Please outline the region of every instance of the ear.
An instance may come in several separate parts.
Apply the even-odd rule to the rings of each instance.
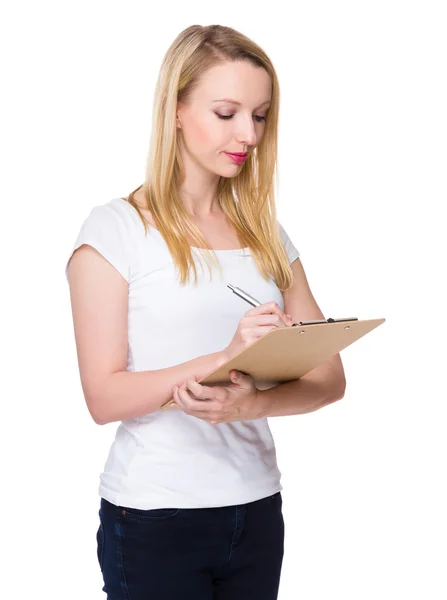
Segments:
[[[178,102],[177,101],[176,119],[176,128],[181,129],[180,112],[180,103]]]

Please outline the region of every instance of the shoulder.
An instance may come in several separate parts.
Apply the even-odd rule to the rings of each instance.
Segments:
[[[277,219],[277,223],[280,236],[282,242],[289,259],[289,263],[294,262],[300,255],[299,251],[280,222]]]
[[[98,216],[102,216],[111,221],[120,221],[127,224],[131,224],[135,222],[135,210],[124,198],[116,197],[100,205],[96,205],[93,209],[97,214]]]
[[[85,220],[83,226],[101,232],[119,233],[132,239],[134,236],[139,222],[141,222],[135,209],[122,198],[114,198],[104,203],[93,206],[89,214]]]
[[[127,198],[120,198],[133,212],[136,215],[140,218],[138,212],[139,211],[142,215],[148,224],[152,226],[152,227],[156,227],[156,225],[151,212],[146,208],[141,205],[141,201],[139,197],[137,199],[136,194],[133,196],[133,200],[137,208],[127,200]],[[138,211],[137,210],[138,207]]]
[[[94,248],[116,267],[128,282],[132,271],[138,237],[136,233],[136,227],[132,213],[122,200],[115,198],[104,203],[95,205],[90,209],[90,213],[83,220],[74,244],[71,249],[66,265],[65,271],[68,275],[68,266],[74,252],[84,244]]]

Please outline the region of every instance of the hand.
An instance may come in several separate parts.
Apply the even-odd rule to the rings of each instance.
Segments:
[[[254,382],[253,378],[238,371],[231,371],[230,377],[233,383],[228,386],[220,386],[216,385],[210,386],[202,385],[194,380],[189,380],[180,387],[173,386],[173,397],[176,405],[187,414],[206,421],[212,424],[262,418],[266,413],[266,406]]]
[[[292,317],[285,314],[276,302],[272,301],[260,305],[247,311],[240,321],[236,331],[229,345],[222,351],[228,360],[243,350],[259,338],[264,336],[271,330],[277,328],[290,327],[293,323]]]

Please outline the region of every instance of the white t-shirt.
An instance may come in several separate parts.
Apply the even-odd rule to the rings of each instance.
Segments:
[[[82,225],[72,251],[84,244],[93,245],[120,273],[129,285],[127,371],[155,370],[170,367],[225,348],[231,341],[241,318],[251,306],[228,288],[227,283],[240,287],[263,303],[273,300],[283,309],[283,297],[272,276],[267,282],[260,274],[249,249],[216,250],[216,254],[222,266],[223,276],[213,267],[211,281],[208,268],[198,250],[193,247],[193,255],[197,265],[198,285],[194,286],[194,275],[184,287],[178,283],[173,261],[161,233],[150,225],[146,236],[139,216],[134,207],[121,198],[116,198],[94,207]],[[159,411],[120,422],[103,471],[100,475],[99,495],[114,504],[141,509],[218,507],[251,502],[282,490],[274,443],[267,418],[212,424],[177,410]],[[300,255],[278,221],[282,240],[291,263]]]

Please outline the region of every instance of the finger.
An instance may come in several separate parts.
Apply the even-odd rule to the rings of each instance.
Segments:
[[[275,313],[282,317],[285,317],[285,313],[275,301],[272,301],[265,303],[248,310],[245,314],[250,315],[266,314],[270,314]]]
[[[219,408],[214,401],[209,399],[200,400],[195,400],[187,390],[176,388],[175,393],[177,397],[180,396],[182,397],[176,402],[186,414],[203,420],[211,424],[215,424],[223,422],[222,416],[219,412]],[[208,386],[199,386],[204,388]]]
[[[260,305],[249,310],[246,314],[248,316],[253,316],[261,314],[264,315],[277,315],[286,326],[290,326],[293,322],[290,316],[285,313],[276,302],[272,301]]]
[[[187,391],[190,391],[192,395],[198,398],[204,398],[204,386],[203,386],[194,380],[189,380],[185,383]]]
[[[178,390],[178,395],[185,409],[191,412],[202,412],[206,413],[210,412],[213,408],[212,404],[212,400],[206,399],[194,399],[187,390]]]
[[[251,390],[255,388],[255,382],[252,376],[246,374],[236,370],[232,370],[230,374],[231,380],[233,384],[238,386],[243,389],[251,389]]]
[[[184,404],[182,400],[179,396],[179,388],[178,386],[174,386],[173,389],[173,398],[176,405],[183,410],[185,409]]]
[[[242,381],[243,383],[243,378],[242,374],[238,371],[233,370],[230,374],[232,382],[240,384]]]
[[[214,388],[200,384],[193,380],[189,380],[185,383],[187,388],[192,394],[192,395],[198,399],[217,399],[218,395],[219,395],[219,391]]]
[[[285,325],[284,318],[279,315],[275,313],[267,313],[269,314],[258,315],[257,317],[253,317],[255,321],[255,326],[259,326],[262,325],[267,326],[272,325],[276,327],[280,327]]]

